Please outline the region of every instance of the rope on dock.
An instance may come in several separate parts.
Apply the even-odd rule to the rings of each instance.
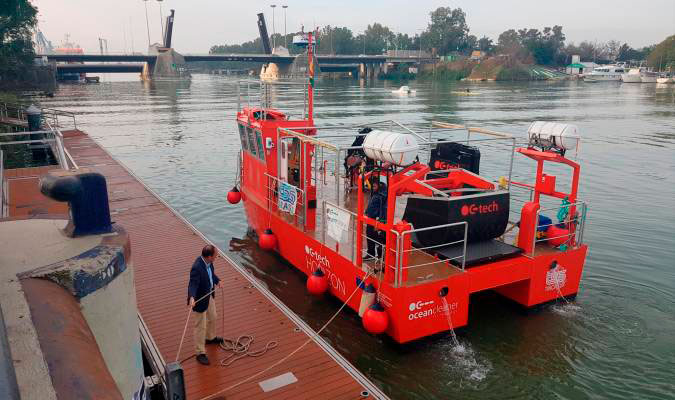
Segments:
[[[250,347],[254,340],[253,336],[249,335],[241,335],[235,340],[224,338],[220,346],[223,350],[233,352],[229,355],[220,361],[221,366],[225,367],[242,358],[247,357],[258,357],[264,355],[267,351],[277,347],[278,343],[276,340],[269,341],[263,348],[256,350],[251,350]]]
[[[221,320],[222,320],[222,327],[221,332],[223,335],[223,342],[218,345],[225,351],[231,351],[232,353],[220,361],[221,366],[225,367],[242,358],[247,357],[258,357],[264,355],[267,351],[277,347],[279,341],[273,340],[268,342],[263,348],[256,350],[251,350],[250,347],[254,340],[253,335],[241,335],[235,340],[224,337],[225,329],[225,315],[224,317],[225,303],[224,289],[221,285],[221,309],[223,313]]]
[[[219,391],[202,398],[201,400],[207,400],[211,399],[243,384],[265,373],[284,362],[302,349],[314,339],[310,336],[306,341],[287,355],[260,371],[242,380]],[[355,289],[348,297],[333,315],[315,334],[318,335],[336,318],[345,307],[351,299],[360,289],[358,285]],[[363,281],[367,280],[373,273],[369,270],[365,276],[364,275]]]

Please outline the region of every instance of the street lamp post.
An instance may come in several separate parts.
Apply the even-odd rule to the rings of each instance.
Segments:
[[[164,24],[162,8],[162,4],[163,0],[157,0],[158,4],[159,2],[160,16],[160,21],[161,31],[161,37],[163,41],[164,35]]]
[[[288,50],[287,39],[287,34],[286,15],[286,9],[289,7],[286,5],[282,5],[282,7],[284,11],[284,40],[285,46]]]
[[[275,24],[275,11],[276,5],[274,4],[269,6],[273,9],[273,47],[274,48],[276,48],[276,40],[275,33],[276,35]]]
[[[146,26],[147,31],[148,47],[148,52],[150,47],[151,43],[150,41],[149,26],[148,18],[147,5],[147,1],[149,0],[143,0],[144,2],[145,8]]]

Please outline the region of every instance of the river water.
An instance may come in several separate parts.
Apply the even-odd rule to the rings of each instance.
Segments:
[[[578,297],[571,306],[564,303],[526,312],[494,294],[484,293],[471,297],[469,326],[458,331],[459,347],[453,345],[451,335],[441,335],[403,346],[365,333],[355,312],[343,312],[324,332],[324,338],[392,397],[399,399],[504,399],[508,398],[563,399],[674,399],[675,376],[675,85],[564,82],[558,83],[488,83],[471,85],[412,82],[416,97],[392,96],[390,83],[322,80],[317,84],[316,119],[318,123],[362,123],[390,119],[415,126],[436,119],[501,130],[524,138],[529,121],[541,119],[576,123],[584,137],[578,158],[582,167],[581,198],[590,203],[584,240],[590,248]],[[270,290],[317,330],[340,306],[336,300],[316,300],[305,294],[304,277],[278,258],[262,251],[245,235],[247,227],[242,207],[227,205],[225,195],[234,182],[239,141],[233,120],[237,101],[235,79],[197,74],[190,83],[162,82],[144,84],[131,76],[109,78],[97,85],[61,85],[55,97],[42,102],[44,106],[78,112],[78,126],[90,134],[213,241],[269,286]],[[453,92],[469,87],[479,95],[462,97]],[[515,174],[526,175],[530,170],[521,170],[517,162]],[[482,166],[491,161],[483,156]]]

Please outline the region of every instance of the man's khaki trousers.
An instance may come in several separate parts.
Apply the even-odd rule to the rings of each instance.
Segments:
[[[216,320],[217,316],[216,311],[216,307],[214,299],[209,294],[208,299],[209,303],[206,311],[201,313],[195,312],[194,341],[196,354],[205,354],[205,340],[215,338],[216,334]]]

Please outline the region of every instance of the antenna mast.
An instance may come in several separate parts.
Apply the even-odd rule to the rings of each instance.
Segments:
[[[308,60],[308,72],[309,76],[308,89],[308,119],[311,125],[313,122],[313,99],[314,77],[314,73],[313,50],[313,36],[311,30],[308,34],[308,48],[307,52]]]

